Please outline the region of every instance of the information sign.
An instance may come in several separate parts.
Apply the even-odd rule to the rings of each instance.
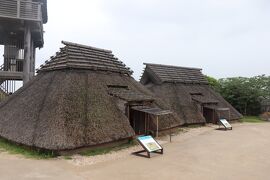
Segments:
[[[145,148],[150,152],[152,152],[157,151],[162,149],[162,147],[158,144],[156,140],[154,140],[152,136],[141,136],[143,137],[138,137],[138,139]]]
[[[220,119],[221,124],[227,129],[232,129],[232,127],[229,122],[225,119]]]

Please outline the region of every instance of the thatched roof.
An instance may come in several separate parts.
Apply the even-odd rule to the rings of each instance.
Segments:
[[[201,106],[208,107],[212,109],[225,108],[229,108],[231,112],[231,120],[241,119],[242,115],[225,100],[221,95],[216,92],[208,85],[207,81],[204,76],[201,72],[201,69],[193,68],[186,68],[182,67],[161,65],[153,64],[146,64],[146,67],[140,82],[153,92],[156,96],[165,100],[170,106],[178,115],[182,120],[185,124],[200,123],[204,123],[205,119],[201,111]]]
[[[158,84],[161,84],[166,82],[185,83],[193,83],[208,84],[208,82],[205,78],[201,72],[202,69],[185,67],[166,65],[155,64],[145,63],[146,67],[145,71],[141,79],[141,81],[144,85],[149,79],[149,75],[151,75],[151,80]]]
[[[108,89],[109,89],[108,92],[109,94],[120,99],[130,102],[137,101],[154,101],[154,98],[151,96],[141,93],[136,92],[131,90],[126,86],[127,87],[119,86],[109,86]]]
[[[45,149],[54,150],[66,150],[97,145],[110,142],[116,141],[134,136],[134,131],[130,125],[128,118],[118,105],[119,101],[129,102],[130,101],[153,101],[153,94],[130,76],[131,72],[120,62],[114,57],[110,51],[77,44],[63,42],[66,46],[59,51],[64,56],[66,52],[69,57],[55,56],[42,67],[36,77],[7,99],[0,104],[0,136],[12,141],[29,146]],[[160,122],[160,129],[165,128],[169,125],[168,121],[172,121],[172,125],[176,126],[181,124],[177,118],[170,117]],[[165,108],[168,106],[159,99],[156,98],[154,106]],[[76,53],[79,49],[81,53]]]
[[[112,54],[112,51],[83,45],[78,44],[64,41],[61,42],[66,46],[60,49],[60,51],[56,53],[56,55],[52,57],[50,61],[46,61],[45,65],[42,65],[40,70],[37,72],[54,70],[61,69],[69,69],[71,68],[76,69],[99,70],[99,71],[114,72],[120,73],[128,75],[131,75],[133,72],[120,61]]]

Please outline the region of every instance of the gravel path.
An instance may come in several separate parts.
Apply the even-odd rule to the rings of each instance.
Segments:
[[[100,155],[92,156],[87,156],[75,155],[71,156],[71,160],[68,160],[68,162],[74,165],[79,166],[86,166],[93,165],[104,162],[116,160],[126,158],[132,154],[134,152],[142,150],[142,146],[137,145],[122,150],[110,152],[110,153]],[[172,141],[181,141],[197,136],[202,133],[206,132],[217,127],[218,126],[212,125],[207,125],[207,126],[195,128],[181,128],[181,130],[176,134],[172,136]],[[163,145],[169,143],[169,136],[165,136],[157,139],[160,144]]]
[[[156,155],[150,159],[130,155],[134,152],[142,149],[138,146],[131,147],[117,152],[93,157],[73,156],[71,160],[60,158],[48,160],[40,160],[26,159],[21,156],[15,155],[11,155],[5,152],[0,152],[0,179],[7,180],[19,179],[22,180],[93,180],[126,180],[151,179],[162,180],[166,179],[175,180],[253,180],[264,180],[269,179],[270,160],[270,123],[258,123],[252,124],[245,123],[241,124],[233,124],[233,131],[228,131],[216,130],[218,126],[209,126],[198,128],[184,129],[177,135],[172,137],[172,143],[168,142],[168,136],[158,140],[162,143],[165,151],[164,155]]]

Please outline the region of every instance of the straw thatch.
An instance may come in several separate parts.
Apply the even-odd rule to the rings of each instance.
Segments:
[[[243,116],[225,100],[221,95],[216,92],[209,86],[207,81],[203,74],[201,73],[201,69],[172,66],[163,65],[157,64],[145,64],[146,68],[144,72],[140,82],[144,85],[159,97],[167,101],[170,106],[178,115],[185,124],[204,123],[206,122],[204,115],[203,117],[202,109],[203,107],[215,110],[216,112],[214,119],[217,119],[217,113],[218,109],[223,108],[229,108],[231,116],[230,119],[233,120],[239,119]],[[219,112],[220,116],[229,120],[228,113],[224,112]]]
[[[116,141],[134,136],[134,131],[130,125],[129,120],[122,108],[123,103],[140,102],[148,102],[163,109],[167,107],[161,100],[153,98],[152,93],[131,77],[132,72],[121,62],[114,57],[111,51],[81,45],[67,42],[63,42],[66,46],[42,66],[37,76],[11,96],[0,104],[0,136],[12,141],[29,146],[34,147],[51,150],[67,150],[97,145]],[[161,122],[160,129],[166,128],[166,121],[171,121],[174,126],[179,125],[179,120],[170,116],[165,122]]]

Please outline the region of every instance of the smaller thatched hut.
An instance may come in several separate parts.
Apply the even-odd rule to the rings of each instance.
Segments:
[[[178,115],[181,120],[184,124],[206,123],[216,123],[219,118],[225,118],[231,120],[235,120],[239,119],[243,116],[225,100],[221,95],[216,92],[209,86],[208,82],[203,74],[202,75],[201,69],[156,64],[151,64],[145,63],[146,67],[142,76],[140,82],[150,90],[158,97],[166,101],[170,106]]]
[[[153,94],[138,82],[131,77],[132,71],[114,56],[111,51],[83,45],[67,42],[62,42],[65,46],[40,68],[36,77],[7,99],[0,104],[0,135],[8,140],[28,146],[44,149],[58,151],[70,150],[114,142],[131,138],[136,134],[143,134],[149,131],[162,130],[168,128],[170,123],[172,127],[180,125],[180,120],[175,116],[166,114],[166,118],[161,119],[156,130],[157,124],[151,113],[164,113],[163,109],[167,109],[166,104],[159,99],[154,98]]]

